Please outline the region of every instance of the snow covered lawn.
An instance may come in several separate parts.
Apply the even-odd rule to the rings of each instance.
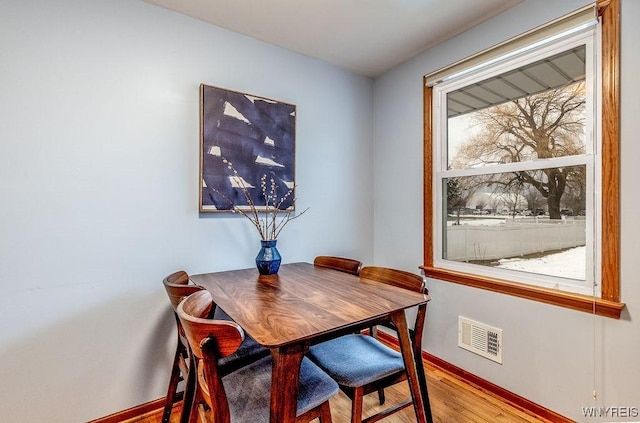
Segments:
[[[533,273],[540,273],[541,269],[544,269],[544,274],[568,278],[572,279],[585,280],[585,246],[568,249],[561,252],[549,254],[543,257],[535,258],[520,258],[500,259],[497,267],[502,268]]]

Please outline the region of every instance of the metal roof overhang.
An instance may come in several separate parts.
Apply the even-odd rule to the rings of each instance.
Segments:
[[[448,117],[450,118],[479,110],[553,89],[559,88],[585,79],[585,58],[586,50],[584,45],[582,45],[558,54],[465,87],[449,93],[447,99]]]

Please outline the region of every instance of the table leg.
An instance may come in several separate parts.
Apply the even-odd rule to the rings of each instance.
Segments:
[[[403,356],[405,366],[407,373],[408,382],[412,397],[417,420],[420,423],[427,423],[427,419],[425,410],[425,406],[418,378],[415,361],[411,342],[407,323],[404,310],[392,313],[391,319],[397,330],[401,352]]]
[[[272,374],[272,381],[270,405],[270,419],[271,423],[295,423],[296,417],[300,365],[304,355],[309,350],[309,343],[306,343],[293,345],[283,346],[271,350],[273,363]]]
[[[413,334],[415,335],[412,339],[415,343],[413,346],[413,353],[416,365],[416,368],[424,405],[427,423],[433,423],[433,419],[431,410],[428,390],[426,376],[424,368],[424,364],[422,358],[422,337],[418,334]],[[426,306],[418,308],[418,314],[423,316],[418,318],[424,321],[426,313]]]

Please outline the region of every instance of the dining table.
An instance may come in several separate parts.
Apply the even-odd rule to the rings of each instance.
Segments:
[[[397,330],[399,344],[407,373],[407,379],[413,401],[416,418],[419,423],[431,423],[432,421],[421,357],[414,357],[405,310],[426,303],[429,299],[428,295],[415,292],[332,269],[301,263],[282,264],[277,275],[260,275],[255,268],[191,275],[191,280],[209,291],[215,303],[261,345],[270,350],[273,359],[272,382],[270,401],[270,422],[275,423],[294,423],[296,419],[298,385],[300,364],[311,345],[346,334],[355,332],[386,322],[391,322]]]

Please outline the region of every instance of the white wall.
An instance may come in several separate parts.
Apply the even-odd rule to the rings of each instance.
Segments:
[[[640,266],[637,256],[640,229],[636,223],[640,202],[637,192],[637,181],[640,177],[637,159],[640,155],[636,124],[640,109],[638,101],[640,62],[636,43],[640,36],[640,1],[622,0],[622,103],[621,174],[622,178],[621,251],[621,296],[627,307],[621,320],[594,318],[589,314],[431,279],[429,286],[432,297],[428,312],[424,348],[432,354],[521,396],[578,421],[598,421],[583,418],[581,406],[640,407],[640,325],[634,318],[640,303],[640,286],[637,282]],[[374,190],[375,262],[415,270],[422,260],[422,76],[430,72],[578,8],[588,2],[583,0],[543,1],[527,1],[396,68],[374,82]],[[504,365],[499,365],[457,347],[457,315],[469,317],[504,329]],[[599,401],[591,400],[595,382]]]
[[[199,83],[206,83],[297,104],[297,158],[298,206],[311,209],[285,229],[278,243],[284,262],[309,261],[321,253],[346,255],[372,261],[372,80],[145,3],[131,0],[4,0],[0,2],[0,306],[0,422],[83,422],[164,396],[175,340],[173,317],[160,280],[179,268],[195,273],[251,266],[259,248],[257,233],[243,217],[198,214]]]

